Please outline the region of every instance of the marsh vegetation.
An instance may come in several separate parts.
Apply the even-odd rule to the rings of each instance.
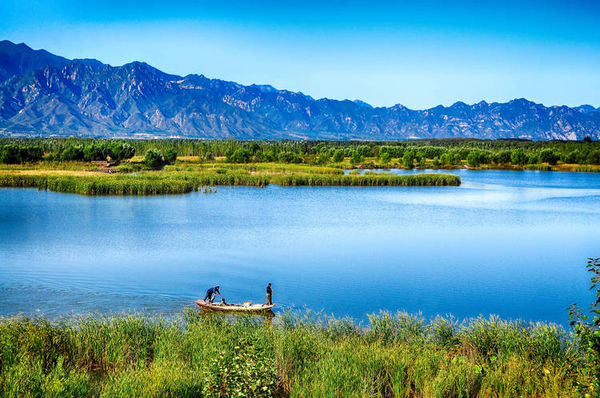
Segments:
[[[452,317],[438,317],[429,321],[418,315],[382,313],[370,316],[370,323],[365,326],[348,319],[329,318],[309,313],[284,313],[272,321],[261,318],[210,316],[188,310],[169,320],[140,315],[72,318],[51,322],[43,318],[5,318],[0,321],[0,390],[4,396],[163,396],[167,395],[219,397],[240,396],[341,396],[349,397],[384,396],[410,397],[415,396],[563,396],[577,396],[576,386],[589,384],[589,376],[582,371],[585,360],[576,340],[557,325],[502,321],[496,317],[474,319],[462,324]]]
[[[136,157],[112,167],[101,169],[93,163],[82,161],[46,161],[9,165],[0,165],[0,187],[30,187],[47,190],[88,195],[135,195],[176,194],[198,191],[207,186],[238,185],[261,187],[271,184],[286,186],[459,186],[461,181],[459,177],[448,174],[424,174],[400,176],[388,173],[346,175],[341,168],[295,164],[263,163],[235,164],[218,161],[205,162],[193,157],[181,157],[176,160],[165,160],[164,155],[157,151],[149,150],[149,155]]]
[[[249,141],[217,140],[99,140],[70,138],[66,139],[0,139],[0,187],[29,187],[90,195],[140,195],[185,193],[195,191],[204,186],[225,185],[244,185],[262,187],[268,184],[291,186],[431,186],[460,185],[460,178],[443,174],[400,176],[387,173],[344,175],[343,169],[378,168],[420,168],[451,169],[455,168],[577,171],[594,172],[600,171],[600,143],[587,140],[580,142],[536,142],[516,140],[429,140],[398,142]]]

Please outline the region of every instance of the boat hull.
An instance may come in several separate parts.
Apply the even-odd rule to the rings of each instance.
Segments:
[[[232,304],[224,305],[221,303],[212,303],[202,300],[196,300],[196,304],[201,308],[208,311],[225,312],[248,313],[264,313],[271,312],[275,305],[256,304],[252,305],[236,305]]]

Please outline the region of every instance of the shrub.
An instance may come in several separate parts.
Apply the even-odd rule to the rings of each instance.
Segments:
[[[92,144],[84,146],[83,151],[83,156],[84,160],[89,161],[106,160],[107,155],[108,153],[105,146],[101,145]],[[111,158],[115,158],[112,155]]]
[[[511,162],[511,156],[512,152],[509,150],[504,150],[498,152],[494,154],[493,159],[495,163],[500,164],[507,164]]]
[[[570,325],[574,328],[576,333],[580,338],[587,357],[586,368],[586,372],[589,378],[589,382],[584,388],[591,394],[600,393],[600,361],[600,258],[590,258],[587,265],[588,272],[592,273],[590,290],[594,290],[596,299],[589,307],[589,315],[584,314],[584,311],[575,304],[572,304],[569,308],[569,313]],[[592,318],[591,322],[589,319],[590,315]]]
[[[12,164],[21,163],[22,161],[20,148],[16,145],[6,145],[0,148],[0,163]]]
[[[44,157],[44,152],[40,146],[36,145],[20,145],[10,144],[8,145],[0,146],[0,163],[13,163],[11,164],[26,162],[36,162],[40,160]]]
[[[357,150],[352,152],[351,160],[351,164],[356,165],[361,163],[364,162],[365,157]]]
[[[373,156],[373,150],[370,146],[366,145],[360,145],[356,147],[356,153],[357,151],[359,155],[363,157],[368,157]]]
[[[520,166],[527,164],[528,160],[528,157],[522,149],[517,149],[512,151],[511,156],[511,161],[512,163],[518,165],[522,165]]]
[[[405,153],[402,158],[402,163],[404,166],[405,167],[411,169],[414,167],[414,157],[413,153],[409,152],[405,152]]]
[[[24,160],[29,161],[38,161],[42,159],[44,155],[43,149],[40,146],[36,145],[29,145],[25,147],[21,147],[21,155]]]
[[[303,161],[302,157],[299,155],[293,152],[286,151],[279,154],[278,159],[280,162],[285,163],[302,163]]]
[[[405,147],[400,145],[395,145],[393,146],[389,145],[385,145],[387,146],[382,146],[379,151],[380,155],[383,153],[388,153],[390,154],[392,158],[397,158],[401,159],[404,154],[404,151]]]
[[[78,161],[84,160],[84,155],[83,146],[79,145],[69,145],[68,147],[63,150],[60,156],[61,160],[67,161],[80,160]]]
[[[146,153],[144,160],[145,165],[150,169],[157,170],[161,169],[164,166],[164,162],[162,154],[157,150],[153,149],[149,149]]]
[[[332,158],[333,162],[340,162],[344,160],[344,151],[340,149],[336,149],[334,153]]]
[[[385,164],[389,163],[391,160],[392,159],[392,155],[388,152],[384,152],[380,154],[380,161]]]
[[[165,163],[171,165],[175,163],[177,156],[177,152],[175,148],[171,147],[164,152],[164,159]]]
[[[585,162],[589,164],[600,164],[600,150],[596,150],[594,151],[590,151],[587,156]]]
[[[466,160],[467,160],[467,164],[471,166],[476,167],[480,166],[481,164],[485,164],[489,163],[490,158],[490,154],[486,151],[482,151],[474,150],[469,153]]]
[[[230,155],[226,156],[226,161],[230,163],[247,163],[251,161],[253,153],[249,149],[241,147],[237,149]]]
[[[578,163],[578,160],[580,156],[580,154],[578,150],[575,150],[570,152],[567,154],[563,155],[562,160],[563,162],[568,163]]]
[[[551,165],[555,165],[558,161],[560,158],[559,154],[554,151],[551,149],[545,149],[540,153],[539,158],[540,162],[544,162],[549,164]]]
[[[119,160],[128,159],[134,156],[136,150],[130,144],[126,143],[111,142],[107,148],[107,153],[111,158],[115,160]]]
[[[459,152],[455,151],[448,151],[447,153],[443,154],[441,158],[441,162],[446,165],[455,165],[460,163],[461,159]]]

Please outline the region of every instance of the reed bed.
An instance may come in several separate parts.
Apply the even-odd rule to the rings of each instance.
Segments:
[[[278,397],[334,396],[347,397],[465,397],[469,396],[500,397],[578,397],[576,386],[588,382],[581,371],[584,358],[574,338],[556,325],[502,320],[495,317],[474,319],[460,323],[451,317],[438,317],[429,321],[418,315],[382,313],[370,316],[368,325],[357,324],[354,320],[317,316],[312,313],[283,313],[273,319],[258,317],[202,315],[188,309],[168,320],[141,315],[71,317],[52,322],[44,318],[13,317],[0,319],[0,396],[152,396],[227,397],[233,396]]]
[[[195,171],[179,171],[172,169],[155,172],[143,172],[132,174],[110,174],[77,172],[67,173],[36,171],[21,172],[17,171],[0,172],[0,187],[29,187],[50,191],[88,195],[143,195],[180,194],[198,191],[207,186],[227,185],[232,186],[239,185],[261,187],[271,184],[286,186],[458,186],[461,182],[459,177],[453,175],[431,174],[421,174],[402,176],[387,174],[354,175],[334,174],[284,173],[275,174],[270,172],[224,168],[213,168],[209,170]]]
[[[274,177],[274,184],[286,186],[301,186],[305,185],[312,186],[458,186],[462,183],[460,177],[448,174],[428,174],[398,175],[379,173],[377,174],[349,175],[316,175],[294,174],[283,175]]]

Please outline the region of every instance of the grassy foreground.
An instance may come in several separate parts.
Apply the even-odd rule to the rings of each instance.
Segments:
[[[578,348],[576,339],[555,325],[503,321],[495,317],[474,319],[460,324],[450,317],[425,321],[421,316],[383,313],[370,317],[370,324],[364,328],[351,320],[316,317],[309,312],[304,314],[285,313],[273,319],[199,315],[190,308],[169,321],[140,315],[128,316],[69,318],[59,322],[51,322],[43,318],[0,318],[0,396],[164,396],[205,397],[260,396],[427,397],[576,397],[576,383],[590,384],[581,371],[585,357]]]
[[[202,190],[204,187],[220,185],[240,185],[262,187],[271,184],[286,186],[458,186],[461,182],[460,177],[448,174],[419,174],[402,176],[385,173],[373,173],[345,175],[342,169],[307,165],[255,164],[240,165],[223,163],[203,163],[197,160],[182,159],[172,166],[168,166],[159,171],[144,170],[135,163],[125,162],[115,169],[113,174],[96,171],[92,163],[80,162],[44,162],[16,165],[3,165],[0,169],[0,187],[31,187],[51,191],[92,195],[134,195],[179,194]]]

